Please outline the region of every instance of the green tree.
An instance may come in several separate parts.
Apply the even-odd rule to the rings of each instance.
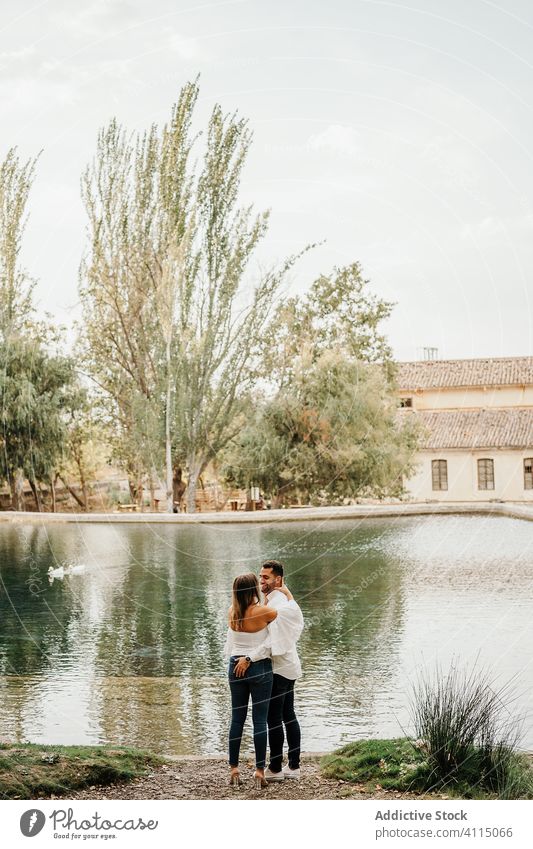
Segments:
[[[298,257],[292,256],[279,267],[257,275],[248,272],[248,266],[258,245],[267,233],[268,213],[254,215],[251,207],[239,206],[239,192],[243,168],[251,145],[251,134],[245,121],[234,115],[225,115],[217,105],[210,120],[203,166],[195,189],[195,216],[189,273],[183,276],[183,284],[177,300],[176,371],[176,450],[188,471],[187,510],[193,513],[198,479],[210,461],[214,459],[240,428],[247,397],[256,379],[258,342],[272,313],[282,280]]]
[[[381,328],[382,322],[391,315],[393,304],[377,297],[369,291],[369,281],[364,278],[360,264],[355,262],[343,267],[335,267],[331,274],[319,276],[304,295],[293,297],[280,304],[265,335],[263,354],[264,370],[271,384],[282,386],[291,382],[294,374],[294,366],[303,351],[307,351],[314,363],[326,350],[342,349],[349,357],[362,362],[381,363],[386,365],[387,375],[392,376],[392,351]]]
[[[308,501],[335,503],[347,497],[368,496],[399,496],[403,489],[403,476],[411,473],[417,432],[409,423],[401,429],[397,423],[396,400],[382,368],[350,358],[342,351],[325,350],[314,361],[310,351],[294,360],[292,381],[261,406],[254,419],[238,436],[227,455],[225,473],[228,480],[243,487],[254,482],[278,501],[289,495],[298,495]]]
[[[48,349],[59,341],[59,334],[51,325],[35,320],[32,296],[34,283],[21,264],[22,241],[26,222],[26,208],[35,173],[36,159],[22,162],[13,147],[0,165],[0,413],[2,424],[0,438],[3,459],[1,475],[10,484],[13,508],[24,509],[24,478],[28,480],[34,495],[37,510],[42,510],[41,482],[53,483],[56,468],[63,451],[63,443],[66,433],[64,412],[66,403],[73,403],[75,379],[73,365],[67,357],[52,355]]]
[[[43,508],[38,482],[52,482],[63,454],[67,430],[65,412],[70,407],[75,396],[75,375],[72,361],[68,358],[49,354],[39,339],[31,340],[13,337],[9,342],[1,342],[0,347],[0,410],[2,457],[2,477],[9,482],[12,495],[12,507],[17,510],[24,509],[23,492],[24,477],[28,480],[32,489],[38,512]]]
[[[110,447],[106,442],[104,430],[94,409],[93,398],[84,387],[78,386],[73,393],[69,409],[65,411],[66,437],[61,467],[57,469],[57,474],[78,504],[86,512],[89,508],[90,482],[95,480],[99,470],[106,462],[110,455]],[[81,497],[68,482],[73,478],[78,482],[81,492]],[[55,513],[55,492],[52,488],[53,508]]]

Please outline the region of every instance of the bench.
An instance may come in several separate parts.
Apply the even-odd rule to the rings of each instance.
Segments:
[[[232,512],[233,511],[244,510],[246,506],[246,500],[236,499],[232,499],[229,501]]]

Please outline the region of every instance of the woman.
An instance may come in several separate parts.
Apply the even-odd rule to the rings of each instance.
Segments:
[[[250,697],[252,701],[253,734],[256,763],[254,778],[256,790],[267,785],[264,775],[267,741],[267,717],[273,678],[271,658],[265,656],[270,650],[261,651],[260,647],[266,642],[268,625],[279,615],[274,609],[260,603],[260,590],[257,576],[252,572],[236,577],[233,583],[233,598],[229,613],[229,627],[225,653],[229,660],[228,674],[232,705],[232,715],[229,738],[230,785],[238,787],[241,783],[238,766],[241,741]],[[250,654],[262,654],[263,658],[251,663]]]

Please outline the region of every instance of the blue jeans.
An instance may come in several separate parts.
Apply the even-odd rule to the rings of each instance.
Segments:
[[[228,675],[232,706],[232,716],[229,734],[229,764],[234,767],[238,766],[240,749],[243,730],[247,714],[250,695],[252,700],[253,735],[256,761],[256,767],[264,770],[266,761],[267,735],[267,718],[273,678],[271,658],[257,661],[251,664],[242,678],[237,678],[233,670],[238,657],[232,657],[229,664]]]

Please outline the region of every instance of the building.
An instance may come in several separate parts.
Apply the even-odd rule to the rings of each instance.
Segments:
[[[400,400],[400,416],[416,416],[423,429],[416,473],[405,483],[409,497],[416,500],[457,501],[533,501],[533,357],[455,360],[435,360],[399,363],[397,377]]]

